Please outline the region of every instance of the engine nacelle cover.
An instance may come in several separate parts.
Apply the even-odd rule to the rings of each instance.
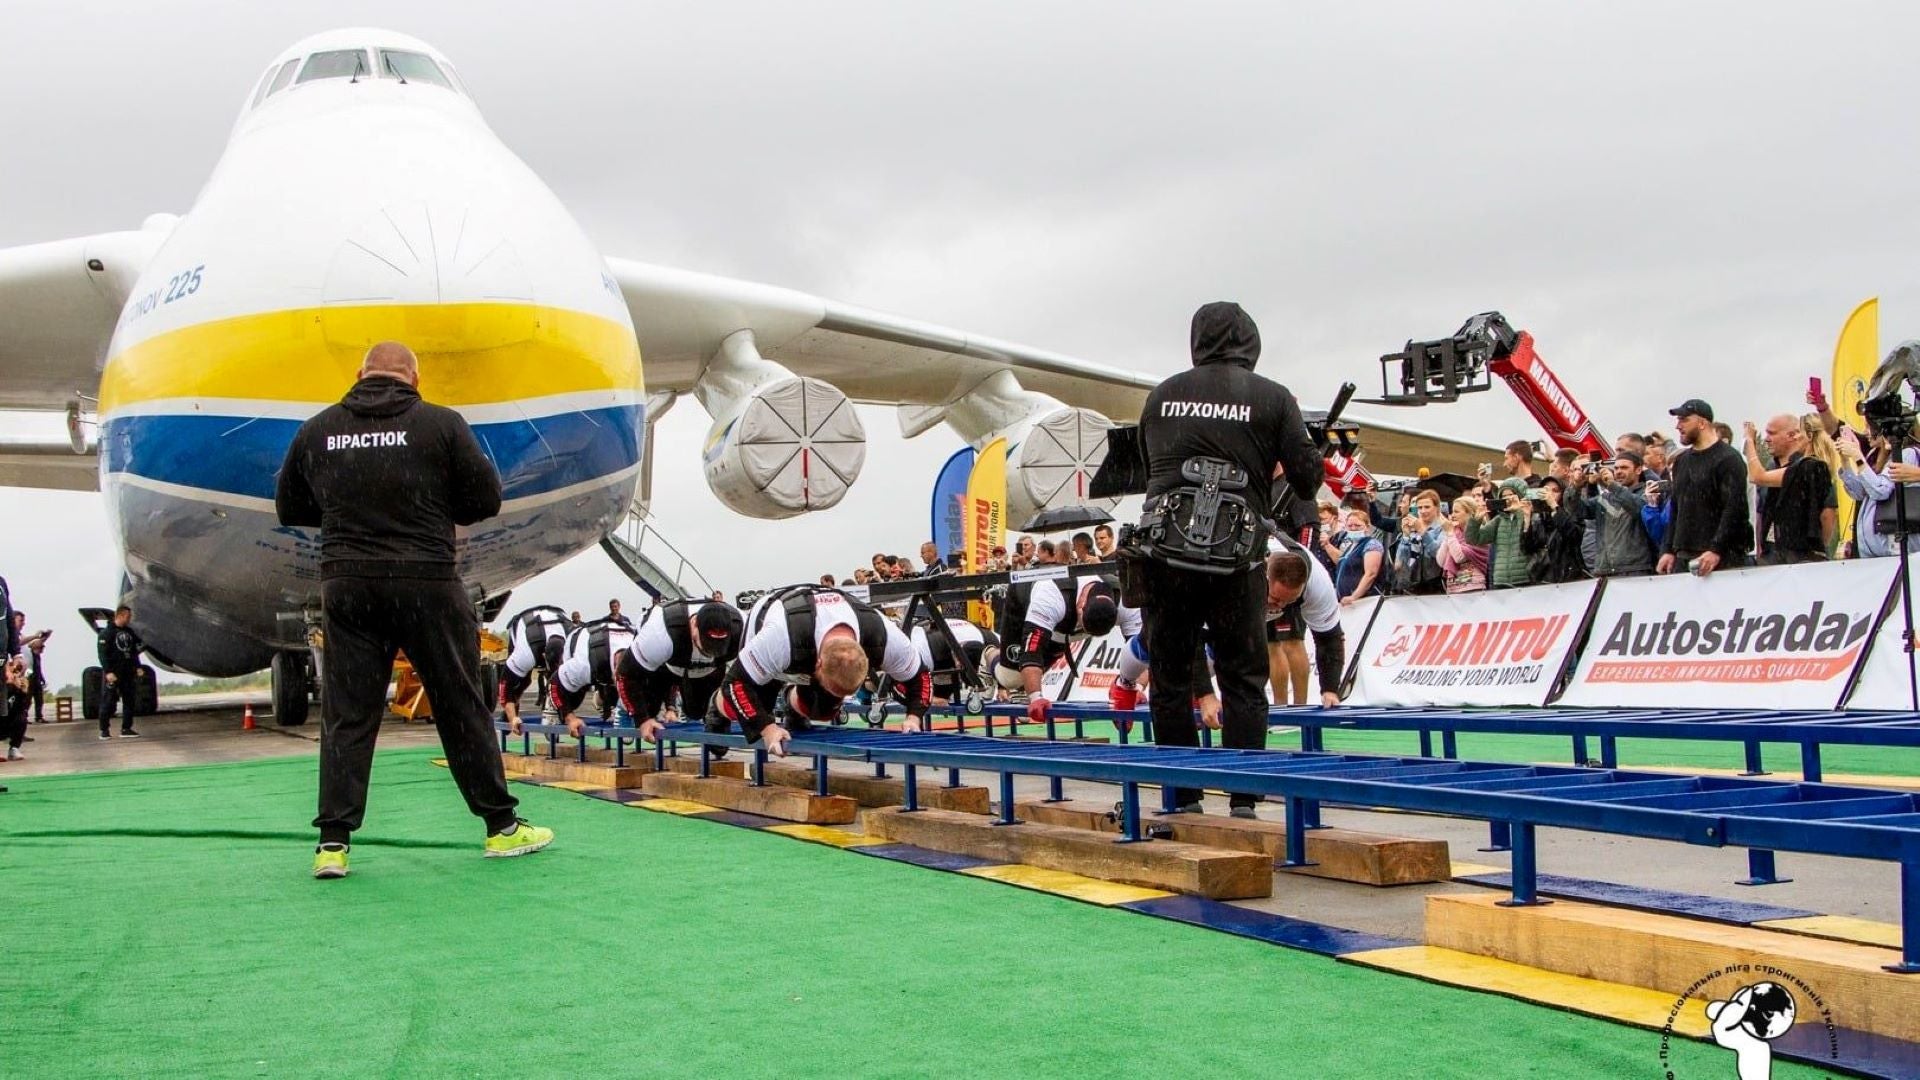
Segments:
[[[703,458],[706,480],[712,492],[737,513],[761,519],[781,519],[837,505],[857,478],[864,463],[865,431],[852,402],[838,389],[821,380],[796,376],[773,381],[741,400],[740,404],[715,421],[706,441]]]
[[[1007,525],[1016,531],[1041,510],[1076,505],[1098,506],[1110,510],[1119,504],[1117,499],[1092,499],[1086,495],[1092,478],[1108,453],[1108,434],[1115,425],[1103,415],[1087,408],[1061,408],[1040,416],[1010,450],[1007,471]]]

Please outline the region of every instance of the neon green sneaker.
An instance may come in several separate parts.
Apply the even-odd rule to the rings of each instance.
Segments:
[[[534,853],[548,846],[555,839],[553,830],[528,824],[524,821],[517,821],[511,830],[486,837],[484,854],[486,858],[513,857]]]
[[[317,879],[334,879],[346,877],[349,873],[348,862],[348,846],[339,844],[322,844],[317,848],[313,865],[313,876]]]

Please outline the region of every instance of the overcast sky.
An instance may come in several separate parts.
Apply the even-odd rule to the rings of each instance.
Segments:
[[[1607,434],[1650,427],[1683,397],[1705,396],[1730,423],[1799,408],[1807,376],[1827,374],[1840,321],[1865,296],[1882,296],[1883,347],[1920,332],[1920,213],[1911,49],[1920,8],[1895,4],[1395,4],[843,3],[143,5],[110,8],[10,0],[0,11],[0,247],[135,226],[152,211],[185,212],[218,156],[237,109],[274,53],[312,31],[365,22],[411,33],[449,53],[494,129],[560,195],[604,253],[745,277],[1161,375],[1185,366],[1187,318],[1205,300],[1238,299],[1263,327],[1263,372],[1321,404],[1344,378],[1377,389],[1378,355],[1493,307],[1536,334],[1542,353]],[[851,569],[876,549],[910,554],[927,529],[926,491],[956,439],[945,429],[902,443],[889,410],[869,410],[866,475],[839,509],[771,525],[736,517],[708,497],[697,464],[706,417],[687,400],[661,425],[655,505],[668,530],[726,590]],[[0,567],[35,622],[68,632],[51,656],[56,681],[74,677],[92,652],[71,610],[110,599],[119,574],[97,495],[7,492]],[[1466,404],[1394,417],[1426,429],[1497,442],[1541,434],[1504,389]],[[523,588],[515,599],[589,609],[638,593],[593,552]]]

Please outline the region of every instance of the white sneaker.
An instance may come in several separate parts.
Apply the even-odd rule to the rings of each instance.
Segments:
[[[12,761],[24,760],[25,756],[19,748],[8,747],[7,760]]]

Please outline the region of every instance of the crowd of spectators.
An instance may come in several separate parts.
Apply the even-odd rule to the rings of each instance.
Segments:
[[[1704,400],[1690,399],[1668,411],[1673,429],[1622,434],[1606,456],[1558,450],[1536,471],[1536,444],[1522,440],[1507,445],[1500,465],[1483,464],[1470,484],[1436,485],[1423,480],[1350,493],[1340,504],[1321,502],[1318,551],[1345,604],[1373,595],[1456,593],[1603,577],[1679,572],[1707,574],[1722,568],[1887,556],[1896,553],[1887,520],[1897,483],[1920,481],[1920,451],[1910,448],[1895,462],[1887,438],[1848,427],[1823,401],[1809,393],[1815,411],[1745,423],[1739,435]],[[1838,506],[1841,491],[1855,502],[1852,538],[1844,541]]]
[[[995,572],[1041,565],[1093,563],[1111,558],[1115,547],[1115,537],[1111,525],[1101,524],[1089,531],[1076,532],[1064,540],[1046,539],[1028,535],[1014,534],[1012,548],[995,546],[976,572]],[[918,560],[875,552],[868,566],[856,568],[850,575],[836,579],[834,574],[821,574],[818,580],[821,585],[864,585],[963,572],[964,554],[956,551],[946,562],[941,560],[938,547],[932,540],[920,545]]]

